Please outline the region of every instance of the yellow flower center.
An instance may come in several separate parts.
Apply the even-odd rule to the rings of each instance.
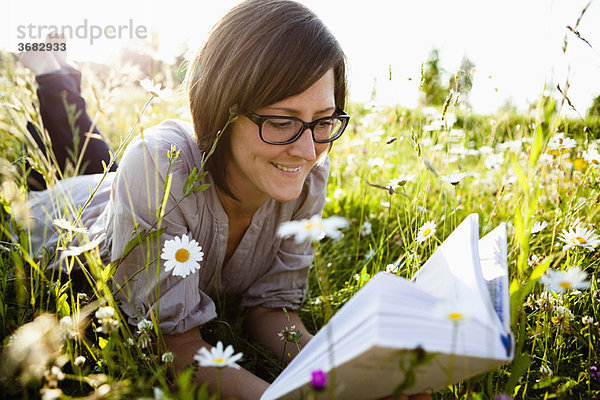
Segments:
[[[577,245],[578,244],[585,244],[588,242],[585,239],[580,236],[576,236],[578,237],[573,238],[573,243]]]
[[[457,321],[463,318],[463,314],[459,312],[453,312],[448,314],[448,318],[453,321]]]
[[[175,254],[175,260],[181,263],[186,262],[189,258],[189,252],[185,249],[179,249]]]
[[[566,281],[563,281],[559,283],[559,286],[563,288],[564,289],[570,289],[572,286],[570,282]]]
[[[220,364],[224,363],[225,359],[223,358],[215,358],[215,363]]]
[[[581,159],[576,159],[573,163],[575,169],[579,170],[583,170],[586,167],[587,163],[585,160]]]
[[[309,221],[307,223],[306,221],[305,228],[306,230],[310,230],[316,228],[321,228],[322,226],[323,225],[319,222],[316,223]]]
[[[431,230],[432,229],[428,228],[426,229],[425,229],[423,233],[423,237],[426,237],[430,235],[431,234]]]

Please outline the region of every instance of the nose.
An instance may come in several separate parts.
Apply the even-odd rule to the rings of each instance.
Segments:
[[[312,161],[316,159],[315,141],[313,141],[312,132],[310,128],[306,128],[302,133],[300,137],[294,142],[290,144],[289,152],[293,155],[300,158],[308,161]]]

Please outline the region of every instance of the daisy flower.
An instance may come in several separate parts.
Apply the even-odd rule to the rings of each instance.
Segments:
[[[559,270],[553,270],[549,269],[541,278],[541,283],[545,285],[550,291],[562,293],[572,289],[585,289],[589,287],[590,283],[586,281],[587,273],[581,270],[581,266],[576,266],[565,271]]]
[[[548,223],[545,221],[541,221],[543,222],[537,222],[532,226],[530,231],[532,235],[533,234],[537,234],[548,226]]]
[[[373,158],[368,161],[368,165],[371,169],[372,168],[384,165],[384,161],[383,159],[379,157],[374,157],[376,158]]]
[[[597,245],[600,244],[600,237],[596,234],[595,234],[593,229],[586,229],[578,223],[573,230],[573,226],[569,227],[569,230],[563,229],[559,237],[560,240],[566,243],[562,250],[567,250],[574,247],[582,247],[592,252]]]
[[[439,319],[448,321],[458,325],[468,320],[471,316],[471,310],[467,306],[456,301],[444,301],[439,303],[434,307],[432,311],[433,315]]]
[[[165,271],[172,271],[173,276],[180,276],[184,278],[200,269],[200,263],[203,259],[204,254],[201,247],[194,239],[190,240],[186,233],[180,237],[175,237],[174,239],[165,241],[161,256],[162,259],[165,260]]]
[[[161,90],[162,85],[160,83],[154,84],[153,80],[146,78],[142,80],[141,79],[140,84],[144,90],[156,97],[165,99],[170,97],[171,93],[170,89],[166,88]]]
[[[68,231],[70,231],[78,233],[87,233],[88,230],[84,227],[77,227],[65,219],[63,218],[59,218],[61,219],[55,219],[53,220],[53,224],[60,229]]]
[[[365,221],[361,226],[361,235],[364,236],[370,235],[372,232],[372,225],[369,221]]]
[[[220,368],[227,367],[231,367],[236,369],[240,369],[240,366],[235,363],[243,357],[243,353],[234,354],[234,349],[230,344],[223,350],[223,342],[218,341],[217,345],[209,351],[204,347],[200,348],[194,356],[194,359],[203,367],[216,367]]]
[[[61,257],[63,258],[73,256],[78,256],[84,252],[88,252],[96,248],[101,244],[106,235],[102,234],[97,236],[88,243],[81,246],[71,246],[63,251]]]
[[[434,234],[436,230],[436,223],[432,220],[427,222],[421,226],[417,234],[417,239],[416,239],[418,243],[422,243]]]
[[[550,139],[548,143],[548,147],[550,150],[567,152],[576,146],[577,142],[573,139],[566,137],[565,132],[560,132],[555,135]]]
[[[582,157],[590,164],[594,167],[596,168],[600,168],[600,155],[597,150],[598,149],[592,148],[589,149],[583,152]]]
[[[337,240],[341,238],[341,234],[338,229],[343,229],[348,227],[348,221],[344,218],[338,216],[334,216],[329,218],[323,219],[318,215],[314,215],[309,219],[305,219],[297,221],[290,221],[282,223],[279,227],[277,235],[284,238],[293,236],[296,243],[300,243],[309,240],[312,242],[317,242],[327,236]]]
[[[392,191],[396,191],[398,188],[403,186],[407,183],[413,180],[414,180],[415,176],[414,174],[410,174],[406,175],[401,174],[396,178],[391,179],[388,184],[387,188]]]
[[[484,165],[489,169],[496,169],[494,170],[500,169],[504,161],[504,154],[502,153],[492,153],[494,154],[490,154],[485,158],[484,163]]]
[[[444,175],[440,177],[441,180],[449,183],[455,186],[463,180],[467,175],[466,173],[458,173],[456,174]]]

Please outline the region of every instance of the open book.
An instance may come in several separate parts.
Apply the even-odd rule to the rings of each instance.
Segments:
[[[305,395],[311,391],[311,372],[319,369],[325,371],[334,382],[337,399],[374,399],[390,395],[403,383],[403,392],[407,394],[438,390],[448,385],[495,368],[511,360],[514,354],[514,341],[510,329],[506,227],[504,223],[479,240],[478,214],[470,214],[436,250],[411,281],[389,273],[378,273],[359,290],[330,320],[292,361],[262,396],[261,400],[309,398]],[[328,388],[315,394],[316,400],[329,398]],[[461,311],[439,312],[450,309],[455,304]]]

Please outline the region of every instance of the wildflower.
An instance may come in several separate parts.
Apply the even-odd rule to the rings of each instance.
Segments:
[[[60,367],[56,365],[52,365],[45,373],[45,378],[48,382],[50,386],[55,387],[58,385],[58,381],[64,380],[65,376],[65,375]]]
[[[153,328],[153,323],[150,321],[146,319],[142,319],[137,325],[138,330],[138,334],[149,333]]]
[[[463,304],[459,303],[455,301],[446,301],[438,303],[433,310],[433,314],[440,319],[448,321],[458,325],[466,321],[471,317],[471,313],[469,309]]]
[[[585,325],[592,325],[594,321],[593,317],[589,316],[585,315],[587,316],[582,317],[582,323]]]
[[[549,149],[558,152],[567,152],[576,146],[577,142],[573,139],[566,137],[565,132],[560,132],[555,135],[549,140],[548,145]]]
[[[372,232],[372,225],[369,221],[365,221],[361,226],[361,235],[364,236],[370,235]]]
[[[326,386],[328,380],[328,376],[327,375],[323,370],[319,369],[317,370],[312,371],[311,376],[311,383],[314,389],[318,391],[319,391],[323,390]]]
[[[109,306],[101,307],[96,311],[95,316],[100,324],[100,328],[97,328],[97,332],[109,333],[114,331],[118,328],[119,322],[112,318],[114,314],[114,309]]]
[[[83,356],[79,356],[75,358],[74,363],[75,366],[81,366],[86,363],[86,358]]]
[[[569,322],[573,320],[574,316],[572,312],[567,308],[563,306],[557,306],[554,310],[554,316],[550,319],[554,324],[559,326],[560,328],[567,329],[569,328]]]
[[[53,224],[60,229],[77,233],[87,233],[88,230],[84,227],[77,227],[65,219],[63,218],[59,218],[61,219],[55,219],[53,220]]]
[[[533,234],[537,234],[538,233],[548,226],[548,223],[545,221],[541,221],[543,222],[537,222],[532,226],[530,231],[532,235]]]
[[[47,367],[60,351],[63,344],[63,339],[55,315],[44,313],[35,318],[32,322],[27,323],[21,326],[15,331],[3,352],[3,378],[9,377],[18,370],[21,370],[21,381],[25,383],[27,382],[38,381],[43,377]]]
[[[500,169],[504,161],[504,154],[500,153],[496,153],[498,154],[490,154],[486,157],[484,161],[484,165],[489,169],[496,169],[494,170]]]
[[[59,322],[59,329],[63,335],[63,338],[68,339],[76,339],[79,334],[79,332],[75,329],[72,318],[69,316],[64,316]]]
[[[579,224],[575,225],[575,229],[571,226],[568,231],[564,228],[559,236],[560,240],[566,243],[562,250],[567,250],[574,247],[582,247],[592,252],[596,246],[600,243],[600,237],[595,233],[593,229],[587,229]]]
[[[278,335],[282,341],[291,342],[291,343],[295,343],[300,339],[301,335],[300,331],[296,329],[295,325],[291,325],[290,327],[286,327],[279,332],[278,331]]]
[[[150,337],[149,333],[143,333],[139,336],[138,341],[138,343],[140,347],[140,348],[144,349],[148,347],[151,343],[152,342],[152,338]]]
[[[397,274],[399,267],[397,265],[393,264],[388,264],[386,267],[385,271],[389,273]]]
[[[455,186],[463,180],[467,175],[466,173],[455,173],[457,174],[444,175],[440,177],[441,180],[449,183]]]
[[[135,340],[134,342],[133,338],[129,337],[124,343],[126,347],[130,348],[134,346],[135,346]]]
[[[375,255],[376,251],[376,250],[372,248],[365,254],[364,258],[365,260],[369,260],[370,259]]]
[[[376,157],[369,160],[368,163],[369,168],[373,168],[376,167],[381,166],[384,164],[384,160],[383,159],[379,157]]]
[[[583,152],[582,157],[591,165],[596,168],[600,168],[600,155],[597,150],[598,149],[592,148],[589,149]]]
[[[547,362],[542,362],[542,363],[540,367],[540,373],[545,376],[552,376],[553,374],[553,372]]]
[[[242,353],[233,354],[234,350],[230,344],[224,351],[222,342],[218,341],[216,347],[211,348],[210,352],[204,347],[200,348],[194,357],[194,358],[202,367],[210,367],[212,366],[220,368],[227,367],[231,367],[237,369],[241,368],[235,362],[242,358]]]
[[[200,269],[200,263],[203,259],[204,254],[201,247],[195,240],[188,238],[187,234],[184,234],[180,237],[175,237],[174,239],[165,241],[162,251],[161,259],[166,260],[165,264],[165,271],[169,271],[173,270],[172,275],[184,278]]]
[[[102,234],[95,237],[88,243],[81,246],[71,246],[65,250],[63,250],[61,257],[63,258],[73,256],[78,256],[85,252],[88,252],[95,249],[104,241],[105,236],[106,235]]]
[[[541,279],[541,282],[552,291],[561,293],[573,289],[585,289],[589,287],[590,283],[586,281],[587,273],[581,270],[580,266],[576,266],[564,271],[548,269]]]
[[[550,293],[546,292],[542,292],[541,294],[540,292],[538,299],[536,300],[535,301],[538,306],[541,310],[548,311],[552,311],[558,304],[558,300]]]
[[[432,220],[427,222],[420,227],[418,232],[417,235],[417,239],[416,239],[418,243],[422,243],[423,242],[433,235],[436,231],[436,223]]]
[[[414,180],[415,176],[414,174],[410,174],[406,175],[401,174],[396,178],[391,179],[388,184],[387,188],[392,191],[396,191],[398,188],[403,186],[407,183],[413,180]]]
[[[40,388],[41,399],[44,400],[56,400],[61,398],[63,394],[62,390],[58,388],[51,388],[45,387],[41,389]]]
[[[174,354],[171,352],[164,352],[161,358],[163,363],[172,363],[174,360]]]
[[[337,201],[341,200],[343,198],[344,194],[344,190],[341,188],[336,188],[333,193],[332,198]]]
[[[590,367],[590,376],[591,380],[595,381],[598,383],[600,383],[600,372],[597,366],[596,367],[595,365]]]
[[[502,393],[498,393],[494,395],[494,400],[513,400],[514,398],[506,394]]]
[[[144,90],[156,97],[165,99],[170,97],[171,93],[170,89],[166,88],[161,90],[162,85],[160,83],[154,84],[153,80],[146,78],[142,80],[141,79],[140,84]]]
[[[340,239],[342,235],[338,230],[348,227],[348,221],[344,218],[338,216],[334,216],[323,220],[319,215],[314,215],[309,219],[305,219],[297,221],[290,221],[282,223],[278,229],[277,235],[282,238],[293,236],[296,243],[300,243],[309,240],[312,242],[317,242],[327,236],[336,240]]]

